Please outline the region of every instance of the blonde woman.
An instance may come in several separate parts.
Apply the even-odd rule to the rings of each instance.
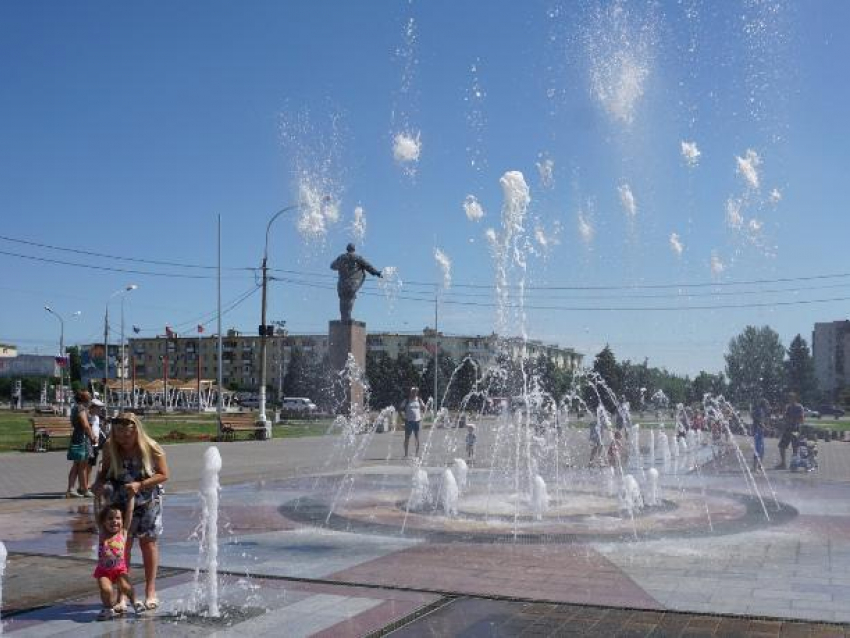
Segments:
[[[106,505],[113,503],[123,507],[129,498],[134,498],[135,504],[132,520],[129,525],[129,537],[126,554],[129,565],[133,539],[138,538],[142,554],[145,577],[145,609],[154,610],[160,605],[155,591],[159,557],[157,540],[162,531],[162,484],[168,480],[169,474],[165,454],[161,446],[145,432],[140,419],[134,413],[122,413],[111,420],[111,432],[104,449],[102,469],[94,487]]]

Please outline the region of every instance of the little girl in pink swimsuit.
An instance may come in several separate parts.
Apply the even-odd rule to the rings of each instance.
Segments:
[[[129,498],[124,512],[118,507],[113,505],[105,507],[97,514],[100,531],[98,545],[98,563],[93,575],[97,580],[103,608],[98,616],[98,620],[109,620],[127,612],[124,599],[128,599],[138,613],[140,604],[135,602],[133,589],[128,577],[128,567],[126,559],[127,530],[133,517],[134,500]],[[117,584],[118,588],[117,596],[113,590],[113,584]]]

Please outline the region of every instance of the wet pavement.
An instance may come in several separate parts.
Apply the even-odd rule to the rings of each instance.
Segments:
[[[373,634],[498,636],[517,635],[847,635],[850,607],[850,443],[821,444],[821,470],[810,475],[770,471],[757,483],[768,507],[789,503],[798,515],[772,524],[713,533],[707,520],[696,537],[544,542],[467,542],[415,534],[377,533],[351,528],[321,528],[289,516],[286,504],[314,493],[318,479],[302,478],[312,472],[341,481],[326,465],[328,439],[314,438],[289,446],[289,441],[220,444],[224,465],[220,525],[222,585],[225,606],[233,612],[227,621],[213,625],[188,611],[195,605],[194,571],[198,563],[198,543],[191,538],[198,522],[197,476],[204,445],[179,445],[166,448],[176,477],[169,483],[159,589],[164,606],[154,614],[104,624],[92,621],[98,609],[92,578],[95,538],[90,500],[61,500],[54,484],[57,465],[66,469],[60,453],[3,456],[0,477],[0,535],[11,555],[4,591],[4,630],[10,635],[153,635],[206,635],[212,627],[223,634],[356,636]],[[746,494],[735,459],[731,455],[693,475],[670,478],[665,489],[699,489],[700,481],[723,494]],[[365,468],[380,464],[407,473],[405,462],[391,456],[401,437],[390,434],[376,439],[362,461]],[[470,480],[483,480],[487,467],[474,468]]]

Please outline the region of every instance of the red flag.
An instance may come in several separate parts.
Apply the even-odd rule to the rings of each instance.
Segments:
[[[169,325],[165,325],[166,337],[169,338],[173,338],[175,335],[174,331],[173,331]]]
[[[202,324],[198,324],[197,327],[197,332],[200,334],[204,332],[204,327]]]

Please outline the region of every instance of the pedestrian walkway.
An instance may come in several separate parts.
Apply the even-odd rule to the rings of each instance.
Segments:
[[[199,517],[196,492],[205,444],[174,445],[166,448],[174,475],[168,486],[159,589],[164,605],[158,612],[111,623],[93,622],[98,606],[91,577],[95,537],[90,500],[61,500],[67,466],[59,453],[3,455],[0,475],[0,534],[11,554],[4,589],[4,630],[17,636],[139,634],[152,635],[207,635],[213,626],[223,635],[352,636],[376,635],[549,636],[567,635],[628,636],[847,635],[850,593],[850,443],[821,443],[821,469],[811,474],[770,471],[756,481],[767,511],[788,503],[796,513],[775,525],[756,525],[712,535],[708,519],[694,534],[646,540],[585,539],[551,543],[486,543],[323,527],[290,517],[284,504],[314,493],[319,476],[335,484],[343,478],[338,468],[326,467],[328,438],[219,444],[223,460],[220,551],[222,605],[229,615],[224,626],[198,616],[194,575],[198,560],[198,541],[190,539]],[[703,467],[700,474],[683,475],[667,486],[698,494],[700,489],[731,494],[748,492],[734,454]],[[406,476],[409,466],[391,457],[400,448],[400,435],[376,436],[362,457],[364,472],[385,465]],[[484,480],[487,466],[476,466],[470,480]],[[775,441],[769,441],[768,452],[775,456]]]

